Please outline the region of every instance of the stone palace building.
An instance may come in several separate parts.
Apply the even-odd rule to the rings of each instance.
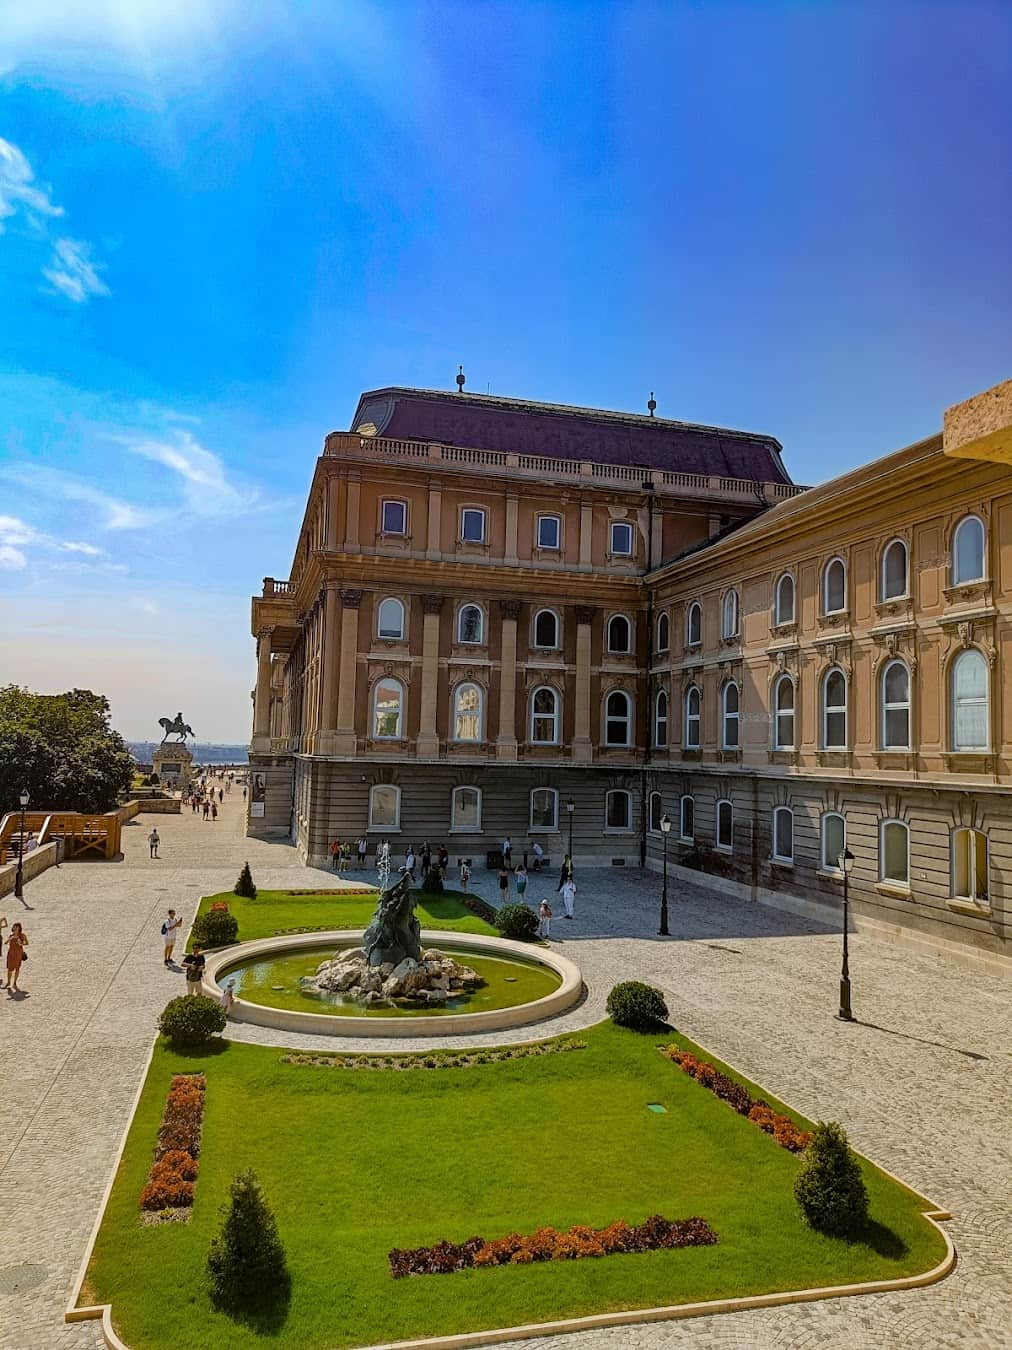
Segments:
[[[554,864],[572,843],[577,865],[660,866],[668,815],[667,860],[717,888],[816,914],[839,909],[843,848],[856,855],[850,893],[862,922],[922,944],[956,943],[1007,956],[1012,895],[1012,678],[1012,509],[1012,381],[947,411],[942,432],[813,489],[793,485],[774,437],[659,419],[601,411],[479,395],[393,388],[363,394],[348,432],[330,433],[318,458],[289,579],[267,578],[251,606],[257,656],[249,832],[291,835],[306,860],[325,862],[331,838],[389,838],[394,851],[427,838],[481,865],[509,834],[516,859],[538,839]]]

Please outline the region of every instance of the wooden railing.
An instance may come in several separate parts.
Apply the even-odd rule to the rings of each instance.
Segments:
[[[68,859],[92,853],[110,859],[116,857],[120,850],[121,820],[118,812],[89,815],[80,812],[25,812],[24,825],[27,834],[36,836],[38,848],[59,838],[63,841],[64,857]],[[9,813],[0,820],[0,864],[16,859],[21,842],[21,829],[22,817],[19,811]]]

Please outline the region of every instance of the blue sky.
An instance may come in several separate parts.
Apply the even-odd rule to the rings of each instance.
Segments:
[[[248,598],[264,574],[286,575],[314,458],[326,430],[347,425],[360,390],[392,383],[450,388],[460,361],[474,390],[640,411],[654,389],[662,415],[773,432],[797,481],[814,482],[937,430],[943,408],[1012,374],[1012,83],[1012,6],[994,3],[838,4],[442,3],[230,3],[226,0],[38,0],[0,18],[0,676],[48,690],[86,684],[110,693],[117,725],[131,737],[156,734],[156,718],[182,708],[202,738],[246,739],[254,658],[248,632]]]

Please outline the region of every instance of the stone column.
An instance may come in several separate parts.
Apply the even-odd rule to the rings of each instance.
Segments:
[[[359,610],[362,594],[361,589],[344,589],[339,592],[342,605],[340,651],[337,691],[337,725],[333,740],[334,752],[340,754],[355,754],[357,747],[357,736],[355,722],[358,631]]]
[[[421,690],[419,727],[416,742],[416,755],[421,758],[437,758],[439,753],[439,741],[437,729],[438,667],[440,616],[445,597],[437,594],[425,594],[421,597],[424,617],[423,630]]]
[[[333,753],[338,722],[338,710],[337,706],[341,653],[341,619],[339,582],[329,579],[324,587],[323,622],[323,637],[321,655],[322,679],[320,724],[317,746],[320,753]]]
[[[512,599],[499,600],[501,623],[500,689],[496,759],[515,761],[518,756],[518,745],[516,733],[516,680],[517,624],[522,602]]]
[[[584,502],[581,507],[579,550],[579,571],[592,571],[592,547],[593,509],[592,504]]]
[[[573,610],[577,622],[574,733],[572,747],[572,757],[574,761],[589,762],[593,759],[593,739],[591,733],[591,625],[596,613],[596,608],[592,606],[576,605]]]
[[[256,749],[269,749],[270,735],[271,667],[271,637],[273,626],[261,628],[257,635],[257,678],[254,699],[253,742]]]

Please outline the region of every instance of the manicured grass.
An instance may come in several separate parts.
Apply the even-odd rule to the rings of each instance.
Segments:
[[[89,1270],[85,1300],[112,1303],[114,1325],[132,1350],[190,1350],[196,1339],[210,1350],[239,1350],[261,1344],[264,1337],[212,1310],[203,1287],[204,1262],[233,1173],[253,1166],[277,1217],[293,1276],[292,1303],[269,1339],[284,1350],[325,1350],[621,1309],[906,1275],[928,1269],[942,1258],[945,1243],[919,1213],[928,1204],[865,1164],[874,1225],[863,1241],[850,1244],[815,1234],[802,1223],[791,1188],[800,1161],[657,1053],[659,1044],[675,1041],[714,1062],[713,1057],[673,1034],[644,1036],[605,1023],[583,1035],[588,1047],[573,1053],[411,1073],[328,1071],[281,1062],[279,1050],[233,1042],[203,1056],[183,1055],[158,1044]],[[638,1223],[655,1212],[675,1220],[700,1215],[719,1233],[718,1246],[479,1270],[393,1281],[386,1261],[389,1249],[580,1223],[599,1227],[619,1218]],[[193,1218],[186,1224],[142,1228],[137,1209],[170,1076],[194,1068],[208,1074],[203,1139]],[[662,1103],[667,1114],[652,1113],[647,1103]]]
[[[273,936],[280,930],[303,928],[334,929],[364,927],[369,923],[375,910],[378,892],[362,895],[349,895],[313,893],[293,894],[282,891],[259,891],[255,899],[239,897],[230,892],[204,897],[197,912],[203,914],[215,901],[227,901],[239,924],[238,941],[246,941]],[[422,893],[418,899],[416,913],[423,930],[433,928],[482,934],[496,934],[496,930],[465,908],[457,894],[429,895]]]

